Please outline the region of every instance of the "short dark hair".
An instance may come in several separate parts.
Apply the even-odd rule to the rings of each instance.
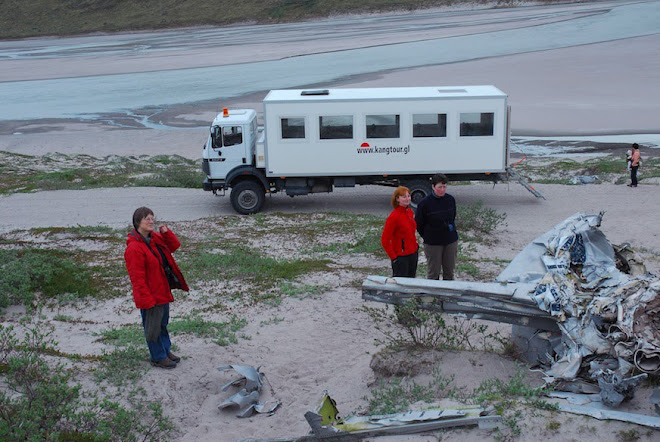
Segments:
[[[432,186],[434,186],[439,183],[445,184],[449,183],[446,175],[438,173],[439,174],[434,174],[431,179]]]
[[[639,147],[638,143],[633,143],[632,146],[633,149],[638,149]]]
[[[149,215],[154,215],[153,211],[147,207],[141,207],[137,209],[136,209],[133,215],[133,225],[135,229],[136,230],[137,230],[141,221]]]

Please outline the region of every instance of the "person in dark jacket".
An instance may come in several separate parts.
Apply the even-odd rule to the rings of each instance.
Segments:
[[[170,289],[178,288],[188,292],[189,288],[172,254],[180,245],[178,238],[166,225],[161,225],[156,232],[153,211],[146,207],[140,207],[134,212],[133,219],[134,230],[128,234],[124,256],[127,270],[132,284],[134,303],[140,311],[152,365],[157,367],[170,369],[175,368],[180,358],[171,352],[171,342],[167,328],[169,321],[169,304],[174,300]]]
[[[393,272],[393,276],[397,276],[415,278],[416,274],[418,258],[418,245],[415,233],[416,227],[414,215],[410,207],[411,197],[409,189],[400,185],[394,192],[391,199],[391,204],[394,210],[390,214],[387,219],[381,237],[381,243],[391,262]]]
[[[458,248],[458,235],[455,221],[457,212],[455,199],[451,195],[446,193],[448,178],[442,174],[436,174],[431,178],[432,192],[419,203],[416,212],[416,218],[417,230],[423,239],[424,243],[424,250],[428,266],[427,279],[439,280],[441,272],[444,280],[453,280]]]

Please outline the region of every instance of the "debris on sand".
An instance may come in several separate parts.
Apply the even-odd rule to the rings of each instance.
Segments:
[[[239,391],[218,405],[219,410],[229,408],[238,408],[237,417],[243,418],[252,416],[255,413],[273,413],[281,403],[277,400],[269,403],[259,403],[259,399],[265,375],[253,367],[246,365],[228,365],[218,367],[219,372],[232,369],[242,376],[241,377],[228,383],[221,388],[222,391],[226,391],[231,387],[242,387]]]
[[[648,272],[629,245],[613,246],[599,229],[604,214],[590,215],[580,212],[563,221],[525,247],[499,275],[495,284],[459,281],[433,281],[421,279],[369,276],[363,283],[363,299],[396,304],[405,304],[414,298],[422,308],[477,318],[514,324],[513,342],[526,341],[531,352],[525,356],[543,366],[546,382],[556,389],[578,393],[600,393],[603,404],[615,406],[633,397],[634,391],[646,376],[660,374],[660,278]]]

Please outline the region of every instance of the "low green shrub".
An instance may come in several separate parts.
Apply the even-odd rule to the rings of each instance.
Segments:
[[[388,414],[401,412],[406,410],[410,404],[421,401],[427,402],[431,402],[439,397],[450,395],[449,385],[453,382],[454,377],[444,377],[436,367],[433,373],[433,379],[426,385],[421,385],[413,381],[400,378],[393,378],[386,382],[380,379],[376,387],[371,392],[371,398],[369,399],[368,414]]]
[[[496,347],[502,346],[505,340],[498,332],[491,333],[487,325],[460,318],[452,318],[449,324],[445,319],[445,314],[424,308],[422,301],[417,298],[413,298],[406,305],[396,306],[392,309],[386,308],[362,306],[362,308],[372,319],[377,330],[382,333],[385,339],[380,342],[389,348],[396,349],[412,347],[439,350],[492,350]]]
[[[27,248],[23,249],[0,249],[0,309],[14,304],[23,304],[30,307],[39,293],[48,298],[52,298],[65,293],[73,294],[80,297],[96,294],[97,288],[90,268],[73,260],[69,253],[60,251]]]
[[[205,250],[198,250],[181,257],[180,265],[186,275],[202,280],[209,279],[225,279],[238,278],[252,280],[272,287],[277,280],[289,280],[309,272],[326,270],[329,261],[308,259],[280,260],[270,257],[266,257],[247,247],[240,245],[238,246],[230,246],[223,252],[215,253]]]
[[[219,322],[206,320],[198,316],[186,316],[182,318],[172,321],[168,327],[169,331],[174,334],[181,333],[188,333],[199,337],[210,338],[216,343],[221,346],[226,346],[232,343],[237,343],[236,332],[247,325],[247,321],[243,318],[232,316],[229,322]]]
[[[0,193],[24,192],[39,190],[86,189],[104,187],[145,186],[199,188],[204,177],[198,161],[187,159],[177,155],[167,156],[163,155],[157,156],[122,157],[112,156],[101,158],[79,155],[50,154],[42,156],[22,156],[10,153],[0,152],[0,157],[12,163],[14,167],[0,167]],[[48,165],[48,169],[44,171],[44,165]]]
[[[519,367],[510,379],[506,381],[495,378],[488,379],[482,382],[473,392],[473,397],[476,403],[483,406],[498,402],[522,399],[529,400],[534,407],[541,409],[554,409],[551,405],[547,406],[536,401],[546,392],[546,386],[536,387],[532,387],[525,378],[523,370]]]
[[[483,202],[480,201],[474,204],[457,206],[457,218],[456,222],[458,231],[469,231],[480,241],[489,239],[486,236],[491,234],[499,227],[505,225],[506,214],[500,213],[493,209],[484,206]]]
[[[0,326],[0,374],[3,384],[8,388],[0,390],[0,441],[23,441],[100,440],[145,441],[168,440],[174,425],[163,414],[159,403],[145,403],[139,399],[145,395],[134,395],[129,397],[130,409],[107,398],[99,399],[95,392],[83,392],[82,387],[75,383],[72,372],[60,363],[47,362],[43,355],[58,344],[52,338],[52,328],[44,328],[43,324],[25,324],[26,332],[22,339],[17,338],[13,327]]]

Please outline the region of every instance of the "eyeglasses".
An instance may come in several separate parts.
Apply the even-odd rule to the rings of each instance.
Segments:
[[[144,220],[149,221],[155,221],[155,218],[152,216],[148,216],[144,218]]]

